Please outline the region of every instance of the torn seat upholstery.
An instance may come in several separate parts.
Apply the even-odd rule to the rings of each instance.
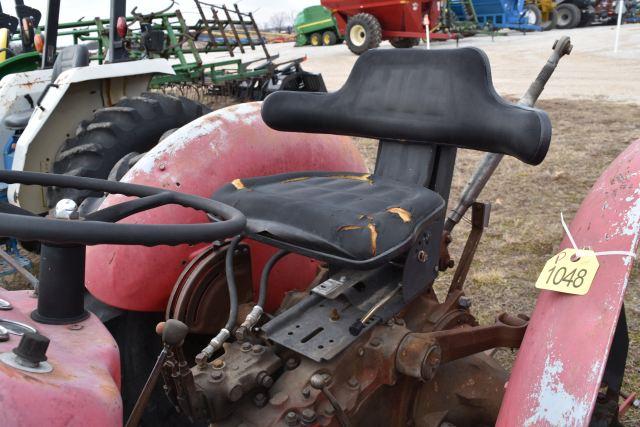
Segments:
[[[326,172],[298,172],[258,178],[238,179],[220,189],[214,198],[235,207],[247,215],[247,231],[259,239],[303,253],[305,248],[316,253],[308,253],[331,262],[336,256],[356,263],[368,260],[384,261],[399,255],[407,249],[419,231],[427,224],[443,217],[444,201],[440,195],[426,188],[366,174]]]

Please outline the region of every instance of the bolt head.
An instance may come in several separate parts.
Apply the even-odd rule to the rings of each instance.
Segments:
[[[220,369],[224,367],[224,361],[221,359],[215,359],[212,363],[213,368],[216,369]]]
[[[348,386],[352,388],[356,388],[359,387],[359,381],[354,377],[350,377],[347,382]]]
[[[461,296],[458,301],[459,308],[460,307],[464,309],[468,309],[470,308],[472,304],[472,300],[469,298],[465,296]]]
[[[249,352],[252,348],[252,347],[251,343],[247,342],[243,342],[241,346],[241,351],[244,352]]]
[[[302,411],[302,421],[305,423],[310,424],[316,421],[317,417],[317,416],[316,412],[312,409],[311,408],[307,408]]]
[[[260,354],[264,352],[264,347],[258,344],[252,346],[252,352],[255,354]]]
[[[287,426],[294,426],[298,424],[298,414],[293,411],[291,411],[286,414],[285,418],[285,422]]]
[[[211,379],[215,382],[221,382],[224,377],[224,373],[221,371],[215,371],[211,373]]]

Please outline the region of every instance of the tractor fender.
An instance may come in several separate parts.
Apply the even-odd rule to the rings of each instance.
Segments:
[[[181,128],[162,141],[148,153],[123,177],[121,181],[170,189],[209,198],[221,186],[237,178],[261,176],[287,172],[311,170],[363,172],[367,170],[363,159],[351,138],[340,136],[280,132],[269,128],[262,120],[260,113],[261,103],[255,102],[228,107],[212,112]],[[124,309],[140,311],[163,311],[175,283],[183,269],[204,245],[155,246],[105,246],[88,247],[86,266],[86,286],[93,295],[104,303]],[[297,255],[290,255],[279,262],[270,277],[270,292],[265,309],[272,310],[278,307],[285,291],[306,288],[316,275],[317,266],[315,262]],[[155,224],[170,223],[195,223],[208,221],[204,213],[190,209],[172,206],[166,206],[129,217],[124,222]],[[256,288],[263,264],[276,249],[250,241],[253,279]],[[122,202],[125,198],[120,195],[109,195],[103,203],[102,208]]]
[[[15,133],[14,129],[7,128],[4,124],[4,118],[12,114],[27,112],[33,108],[32,104],[37,100],[51,79],[52,69],[16,73],[7,75],[0,80],[0,147],[4,147],[8,141]],[[4,168],[4,162],[0,161],[0,169]]]
[[[68,137],[74,135],[80,122],[90,118],[96,110],[113,105],[126,96],[136,96],[147,90],[151,78],[156,74],[175,74],[169,62],[165,58],[88,66],[70,69],[60,74],[53,85],[48,85],[39,106],[36,107],[30,120],[17,142],[12,169],[20,171],[51,172],[51,167],[59,148]],[[11,203],[36,213],[45,213],[48,209],[45,202],[44,188],[37,186],[25,186],[18,184],[9,185],[8,198]],[[35,96],[34,101],[38,100],[39,96]]]
[[[589,292],[583,296],[564,294],[551,291],[541,291],[507,385],[497,424],[501,426],[585,426],[589,424],[607,360],[633,263],[633,257],[621,255],[598,256],[599,267]],[[613,161],[596,182],[582,204],[570,225],[570,231],[579,247],[590,247],[595,251],[625,251],[636,252],[640,227],[640,139],[632,144]],[[566,235],[559,250],[572,247]]]

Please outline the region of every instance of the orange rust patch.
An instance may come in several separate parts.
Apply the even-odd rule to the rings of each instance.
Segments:
[[[299,177],[297,178],[293,178],[282,181],[282,183],[287,183],[301,181],[307,180],[310,178],[308,177]]]
[[[376,256],[377,244],[377,237],[378,235],[377,230],[374,223],[370,223],[366,226],[370,231],[371,244],[371,248],[372,256]]]
[[[246,188],[243,182],[239,179],[236,179],[231,182],[231,184],[238,190],[244,189]]]
[[[342,179],[346,179],[357,180],[367,182],[371,184],[373,183],[371,179],[371,175],[369,174],[364,174],[362,175],[340,175],[332,176],[332,178]]]
[[[394,207],[387,209],[387,212],[398,215],[402,220],[404,223],[410,222],[412,217],[410,212],[400,207]]]
[[[360,229],[366,228],[364,226],[352,225],[346,225],[338,228],[338,231],[346,231]]]

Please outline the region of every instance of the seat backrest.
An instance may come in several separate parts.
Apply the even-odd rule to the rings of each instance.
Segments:
[[[475,48],[427,50],[376,49],[369,51],[359,57],[345,85],[338,91],[326,94],[282,91],[269,95],[262,106],[262,117],[269,126],[277,130],[316,133],[340,134],[394,141],[410,141],[414,143],[438,144],[511,155],[529,164],[539,164],[546,155],[551,137],[551,125],[546,112],[506,102],[496,93],[492,83],[489,63],[485,53]]]
[[[83,45],[73,45],[64,48],[59,52],[53,66],[51,82],[53,83],[62,72],[74,68],[87,66],[90,62],[89,52],[87,46]]]

